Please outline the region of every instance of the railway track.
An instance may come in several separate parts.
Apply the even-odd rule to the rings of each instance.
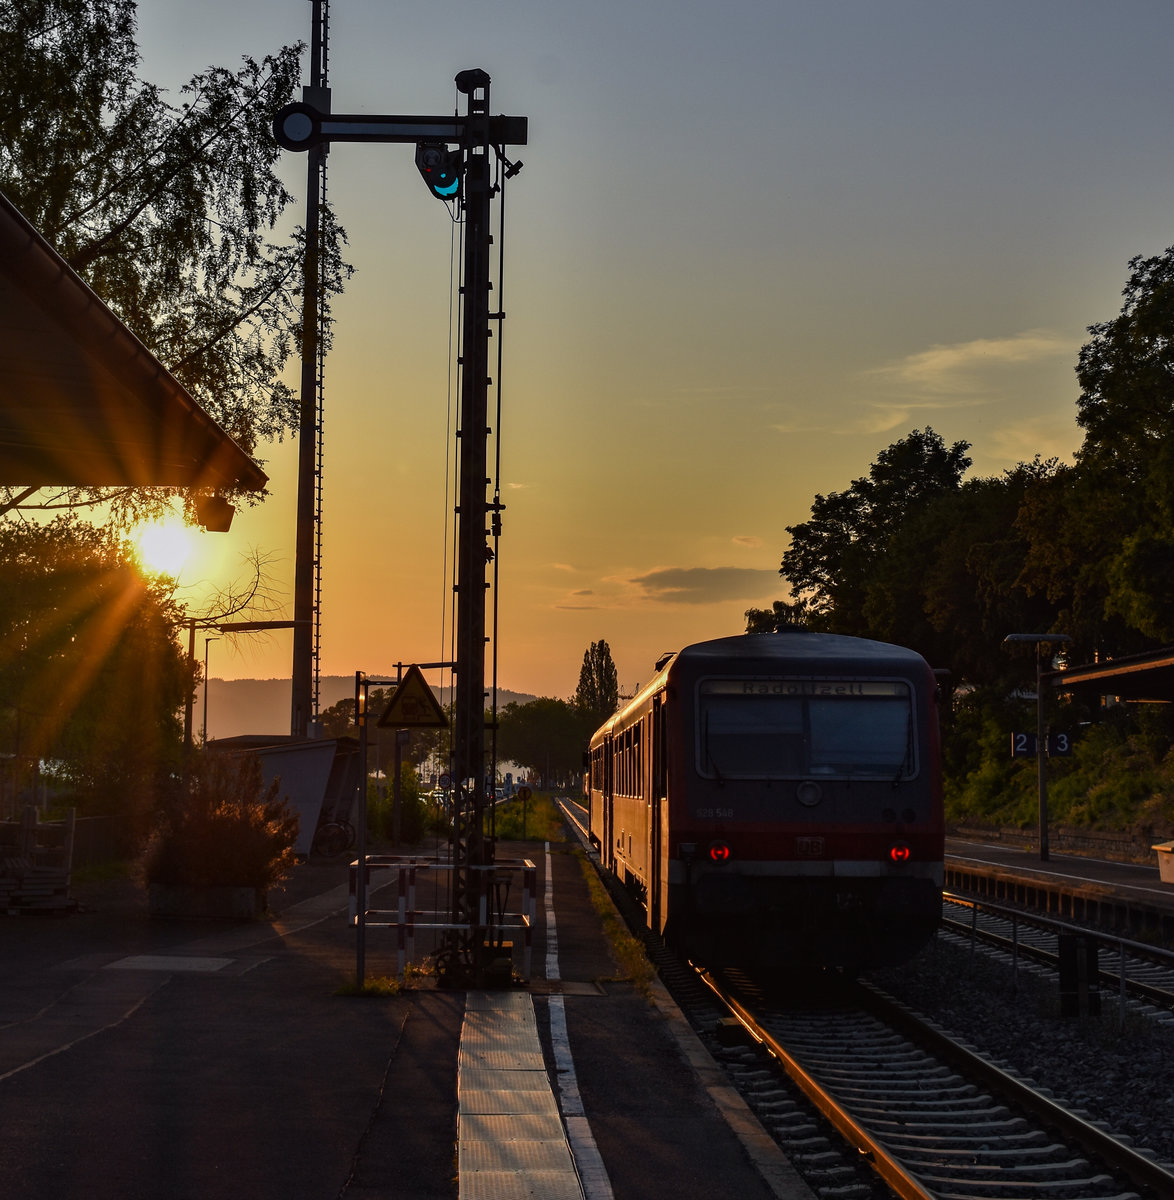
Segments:
[[[1174,1172],[963,1045],[868,984],[833,986],[798,1004],[792,992],[781,998],[736,975],[691,974],[653,943],[650,947],[664,981],[757,1115],[816,1193],[844,1200],[873,1200],[880,1189],[908,1200],[1127,1200],[1174,1196]],[[741,1046],[731,1032],[734,1020],[746,1034]],[[699,978],[708,991],[699,995]]]
[[[1055,921],[964,896],[946,893],[944,897],[942,926],[960,937],[976,939],[1015,958],[1021,956],[1054,971],[1059,969],[1059,944],[1062,937],[1072,935],[1091,939],[1098,947],[1098,967],[1096,983],[1107,995],[1115,992],[1122,1001],[1130,997],[1174,1013],[1174,954],[1156,947]]]
[[[706,977],[718,998],[782,1066],[789,1078],[896,1195],[909,1199],[979,1197],[1013,1200],[1050,1196],[1083,1200],[1174,1195],[1174,1176],[1160,1165],[948,1037],[875,989],[862,984],[804,1006],[781,1005],[761,996],[739,997],[740,983]],[[803,1148],[788,1149],[784,1131],[774,1130],[798,1168],[803,1169]],[[759,1117],[771,1127],[769,1106]]]

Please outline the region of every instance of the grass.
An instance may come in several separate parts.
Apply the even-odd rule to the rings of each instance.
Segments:
[[[106,862],[77,868],[71,872],[72,881],[80,883],[101,883],[116,880],[134,878],[134,863],[129,860],[114,860]]]
[[[408,961],[401,976],[371,976],[366,978],[361,986],[353,979],[346,981],[337,988],[334,994],[341,996],[354,996],[391,997],[411,989],[416,980],[435,974],[435,965],[430,959],[423,961]]]
[[[589,890],[592,906],[601,920],[604,933],[620,973],[618,978],[632,983],[636,990],[647,999],[651,999],[651,986],[656,973],[648,958],[642,941],[630,933],[593,866],[582,852],[577,850],[576,856]]]
[[[390,976],[366,977],[361,985],[353,979],[341,984],[334,992],[335,996],[389,998],[397,995],[404,990],[404,985],[398,978]]]
[[[497,806],[494,817],[496,838],[505,841],[542,841],[561,842],[566,839],[561,817],[549,793],[534,793],[525,805],[516,798]]]

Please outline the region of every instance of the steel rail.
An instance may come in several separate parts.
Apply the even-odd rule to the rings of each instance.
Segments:
[[[1120,955],[1127,954],[1160,968],[1174,971],[1174,954],[1164,949],[1005,906],[950,892],[943,892],[943,900],[955,905],[990,914],[998,919],[1011,922],[1014,929],[1018,925],[1058,936],[1064,933],[1072,933],[1089,939],[1106,952]],[[1031,959],[1055,970],[1058,964],[1059,954],[989,929],[982,929],[974,923],[968,924],[943,915],[940,925],[961,937],[976,938],[1000,950]],[[1124,985],[1133,995],[1169,1009],[1174,1008],[1174,991],[1126,976]],[[1121,987],[1121,972],[1098,967],[1098,981],[1109,987]]]
[[[1071,1112],[984,1058],[954,1041],[943,1031],[925,1022],[912,1010],[870,983],[858,981],[857,985],[876,1015],[916,1041],[972,1079],[976,1079],[1066,1139],[1070,1139],[1113,1168],[1122,1171],[1134,1184],[1152,1189],[1160,1196],[1174,1196],[1174,1176],[1151,1158],[1134,1150],[1110,1134]]]
[[[708,972],[698,969],[699,976],[754,1039],[766,1047],[805,1096],[858,1152],[869,1160],[873,1169],[902,1200],[935,1200],[934,1194],[925,1190],[915,1178],[789,1053],[785,1047],[757,1022],[753,1015],[738,1001],[728,994]]]

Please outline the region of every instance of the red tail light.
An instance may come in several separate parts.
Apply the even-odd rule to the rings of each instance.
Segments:
[[[903,864],[911,861],[911,849],[908,844],[901,842],[896,842],[889,847],[889,857],[891,862],[895,864]]]
[[[728,844],[722,841],[718,841],[710,844],[708,851],[708,856],[711,862],[722,863],[729,861],[732,856],[731,850]]]

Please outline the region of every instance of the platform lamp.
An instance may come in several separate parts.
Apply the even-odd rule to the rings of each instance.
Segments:
[[[205,637],[204,669],[203,723],[202,736],[203,744],[207,746],[207,723],[208,701],[208,648],[211,642],[221,640],[216,637]]]
[[[1025,633],[1014,633],[1004,636],[1003,645],[1022,643],[1034,644],[1036,648],[1036,681],[1037,715],[1036,747],[1038,791],[1039,849],[1039,861],[1049,861],[1046,767],[1047,741],[1045,719],[1043,684],[1045,646],[1071,643],[1072,638],[1067,635],[1059,633],[1031,634]]]

